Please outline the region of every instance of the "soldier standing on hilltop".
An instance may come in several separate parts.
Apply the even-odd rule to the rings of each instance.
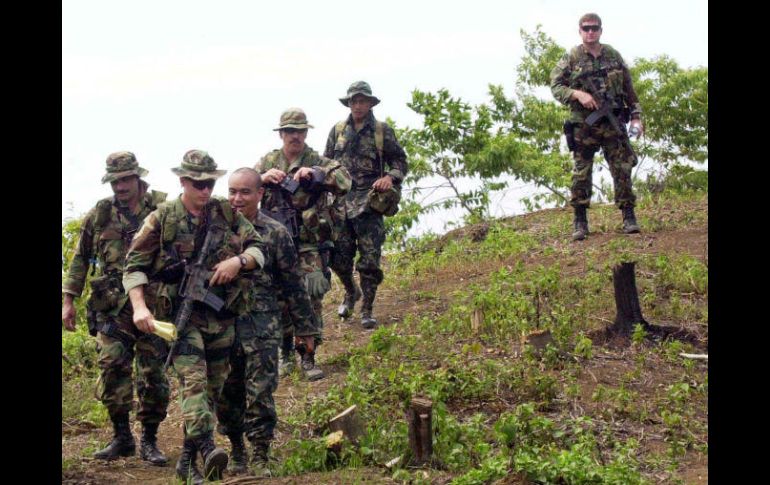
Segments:
[[[571,118],[566,122],[564,127],[568,145],[573,154],[575,166],[572,177],[572,196],[570,202],[575,211],[573,240],[583,240],[589,234],[587,217],[592,191],[592,173],[593,157],[600,146],[608,163],[614,183],[615,202],[623,214],[623,232],[636,234],[640,231],[634,212],[635,196],[632,190],[632,168],[638,163],[624,127],[630,117],[631,129],[641,135],[644,131],[641,119],[641,108],[633,86],[628,68],[620,54],[610,46],[599,42],[602,32],[601,18],[593,13],[588,13],[579,18],[579,33],[584,43],[573,48],[563,56],[551,73],[551,89],[555,98],[571,108]]]

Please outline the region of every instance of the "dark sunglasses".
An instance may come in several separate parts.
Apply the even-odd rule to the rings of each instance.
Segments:
[[[194,180],[190,179],[192,185],[196,190],[213,189],[214,186],[216,181],[211,179],[207,180]]]
[[[581,26],[581,28],[584,32],[590,32],[588,31],[597,32],[601,30],[601,26],[597,25],[585,25]]]

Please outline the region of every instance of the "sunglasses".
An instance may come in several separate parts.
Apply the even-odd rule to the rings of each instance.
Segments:
[[[590,32],[588,31],[597,32],[601,30],[601,26],[597,25],[585,25],[581,26],[581,28],[584,32]]]
[[[197,190],[201,190],[208,189],[212,190],[215,185],[216,180],[194,180],[190,179],[192,186]]]

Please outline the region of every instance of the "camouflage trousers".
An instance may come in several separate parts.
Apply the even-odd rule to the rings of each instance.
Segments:
[[[360,254],[354,268],[359,272],[362,289],[366,287],[375,289],[382,281],[384,276],[380,267],[381,261],[382,246],[385,240],[385,232],[383,215],[366,211],[352,219],[347,219],[335,242],[335,249],[332,256],[330,267],[339,275],[352,275],[356,250]]]
[[[173,366],[179,377],[181,390],[180,396],[186,436],[194,438],[214,430],[214,414],[215,404],[221,392],[229,371],[229,359],[235,333],[233,325],[235,318],[219,318],[211,311],[206,309],[202,311],[194,311],[183,334],[179,337],[177,350],[173,358]]]
[[[216,414],[219,423],[217,429],[222,434],[227,435],[244,433],[249,441],[272,441],[274,434],[274,429],[277,423],[277,416],[273,395],[278,385],[278,350],[280,330],[278,313],[253,312],[237,319],[235,342],[230,358],[231,369],[217,403]]]
[[[316,271],[320,271],[324,272],[324,266],[321,254],[316,250],[301,247],[298,256],[301,271],[306,274]],[[309,294],[312,309],[316,317],[317,327],[319,334],[315,339],[316,345],[320,344],[322,340],[324,323],[323,318],[323,299],[325,295],[317,295]],[[294,335],[294,326],[288,313],[285,302],[279,300],[279,305],[282,309],[281,320],[281,326],[283,330],[283,335]],[[326,270],[326,277],[330,280],[331,276],[330,272]]]
[[[133,325],[131,306],[127,303],[116,318],[100,314],[97,318],[97,334],[98,364],[101,371],[97,387],[100,400],[107,409],[111,417],[128,414],[132,410],[134,386],[133,375],[135,363],[136,371],[136,389],[139,405],[136,419],[144,424],[157,424],[165,419],[169,400],[169,384],[162,367],[169,346],[159,337],[141,332]]]
[[[616,206],[622,209],[626,204],[634,206],[636,198],[632,190],[632,169],[637,163],[636,155],[624,142],[623,138],[628,138],[625,134],[619,135],[607,119],[602,119],[593,126],[583,123],[577,124],[574,129],[574,136],[576,147],[573,156],[575,165],[572,176],[571,197],[570,204],[574,207],[581,205],[589,207],[592,193],[592,175],[593,157],[600,147],[608,164],[613,180]]]

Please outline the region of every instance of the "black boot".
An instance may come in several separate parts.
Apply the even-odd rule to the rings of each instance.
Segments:
[[[303,347],[297,351],[299,351],[301,356],[301,366],[303,373],[308,381],[315,381],[323,378],[324,374],[323,370],[316,366],[314,358],[315,352],[309,352]]]
[[[228,454],[221,448],[216,447],[211,431],[197,438],[197,446],[204,463],[203,468],[203,475],[206,480],[221,480],[223,472],[226,468],[228,463]]]
[[[202,485],[204,481],[203,477],[198,470],[196,466],[196,454],[197,450],[196,441],[190,438],[185,438],[183,446],[182,452],[176,465],[176,474],[185,484]]]
[[[364,283],[362,280],[362,285],[363,299],[361,311],[361,323],[364,329],[372,329],[377,325],[377,321],[372,316],[373,303],[376,295],[377,286],[369,283]]]
[[[140,458],[145,461],[147,461],[156,466],[164,466],[168,461],[167,457],[157,448],[157,432],[159,424],[157,423],[152,423],[150,424],[143,424],[143,430],[140,442]]]
[[[294,337],[292,333],[283,334],[283,338],[280,350],[279,375],[282,378],[290,374],[294,369],[296,362],[294,343]]]
[[[246,472],[247,468],[247,455],[243,439],[243,434],[241,433],[228,434],[228,437],[231,443],[231,450],[229,463],[227,469],[231,474],[240,474]]]
[[[358,286],[355,284],[352,273],[341,276],[339,276],[345,288],[346,293],[342,303],[338,308],[338,315],[342,318],[347,318],[352,314],[355,304],[361,297],[362,293]]]
[[[623,214],[623,230],[625,234],[640,233],[640,227],[638,226],[634,212],[634,207],[629,204],[625,204],[623,208],[621,209]]]
[[[270,443],[269,441],[252,441],[253,449],[253,454],[250,463],[251,473],[259,477],[271,477],[271,473],[268,467],[268,458]]]
[[[574,228],[575,230],[572,235],[572,240],[575,241],[580,240],[584,240],[589,233],[587,217],[587,207],[584,205],[580,205],[574,208]]]
[[[130,429],[128,412],[127,414],[111,417],[114,431],[113,438],[109,445],[103,449],[98,451],[93,455],[95,459],[110,460],[114,460],[120,457],[135,456],[135,441]]]

